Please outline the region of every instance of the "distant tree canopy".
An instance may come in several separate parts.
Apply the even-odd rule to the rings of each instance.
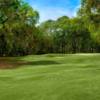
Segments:
[[[59,18],[55,21],[51,20],[45,22],[40,25],[39,27],[43,33],[44,35],[45,36],[52,41],[51,44],[51,49],[47,50],[50,52],[51,51],[55,53],[72,53],[87,52],[95,52],[96,49],[98,51],[96,47],[96,43],[93,43],[93,40],[92,40],[90,32],[86,26],[85,28],[85,24],[83,20],[79,18],[73,18],[71,19],[67,17],[63,16],[64,17]]]
[[[54,53],[71,53],[90,52],[100,52],[100,0],[81,0],[81,7],[78,12],[77,17],[71,18],[64,16],[61,17],[56,20],[49,20],[42,23],[37,26],[37,24],[39,20],[39,13],[33,9],[30,5],[26,3],[22,0],[0,0],[0,56],[18,56],[32,54]]]

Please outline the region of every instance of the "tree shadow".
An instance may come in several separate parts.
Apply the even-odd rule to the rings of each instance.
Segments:
[[[13,69],[23,67],[27,66],[25,67],[30,66],[35,67],[39,66],[43,66],[44,64],[44,66],[48,65],[52,65],[61,64],[55,61],[50,60],[46,60],[32,61],[26,61],[19,59],[0,59],[0,69]]]
[[[27,62],[23,62],[23,61],[18,63],[18,65],[23,65],[21,66],[25,65],[29,65],[38,66],[43,65],[47,65],[60,64],[58,62],[46,60],[39,60],[41,61],[37,61]]]

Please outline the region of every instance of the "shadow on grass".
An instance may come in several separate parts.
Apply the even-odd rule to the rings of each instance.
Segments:
[[[56,64],[60,64],[54,61],[40,60],[42,61],[38,61],[28,62],[19,63],[19,65],[32,65],[36,66],[41,65],[49,65]]]
[[[51,60],[47,60],[33,61],[25,61],[18,59],[13,59],[9,58],[11,59],[5,58],[7,59],[2,58],[4,59],[0,59],[0,69],[10,69],[19,68],[25,66],[23,67],[28,66],[33,66],[34,67],[42,65],[46,66],[47,65],[52,65],[61,64],[59,63]]]

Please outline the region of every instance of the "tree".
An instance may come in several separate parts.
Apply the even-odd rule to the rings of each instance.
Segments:
[[[0,54],[3,55],[8,55],[12,53],[12,55],[16,54],[19,55],[23,55],[23,53],[27,53],[26,54],[30,51],[31,53],[32,51],[31,49],[34,48],[32,44],[34,44],[35,38],[36,40],[36,36],[37,30],[35,24],[36,24],[39,18],[39,15],[37,11],[36,11],[26,3],[25,3],[21,0],[0,0],[0,40],[1,38],[0,47]],[[29,48],[31,44],[32,46],[30,50]],[[14,52],[11,51],[16,51]]]
[[[55,21],[50,20],[45,22],[40,25],[40,29],[41,29],[44,35],[45,36],[48,36],[49,39],[51,40],[51,45],[53,46],[51,46],[53,50],[51,50],[55,53],[71,53],[84,52],[88,52],[90,51],[91,53],[91,39],[89,30],[84,26],[84,21],[82,19],[78,18],[73,18],[71,19],[66,16],[63,16],[59,18]],[[47,38],[47,37],[44,37],[46,38]]]
[[[100,0],[81,0],[81,7],[78,13],[80,16],[85,18],[85,21],[86,25],[90,31],[91,33],[92,38],[97,42],[100,44]]]

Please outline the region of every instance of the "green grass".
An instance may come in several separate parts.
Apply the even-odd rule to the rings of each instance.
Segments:
[[[81,55],[75,54],[77,55],[57,55],[49,54],[47,55],[29,56],[14,58],[6,58],[6,60],[8,60],[9,63],[14,63],[13,66],[13,67],[17,65],[18,68],[12,69],[1,69],[0,72],[0,100],[100,100],[100,54]],[[0,58],[3,61],[5,58]]]

